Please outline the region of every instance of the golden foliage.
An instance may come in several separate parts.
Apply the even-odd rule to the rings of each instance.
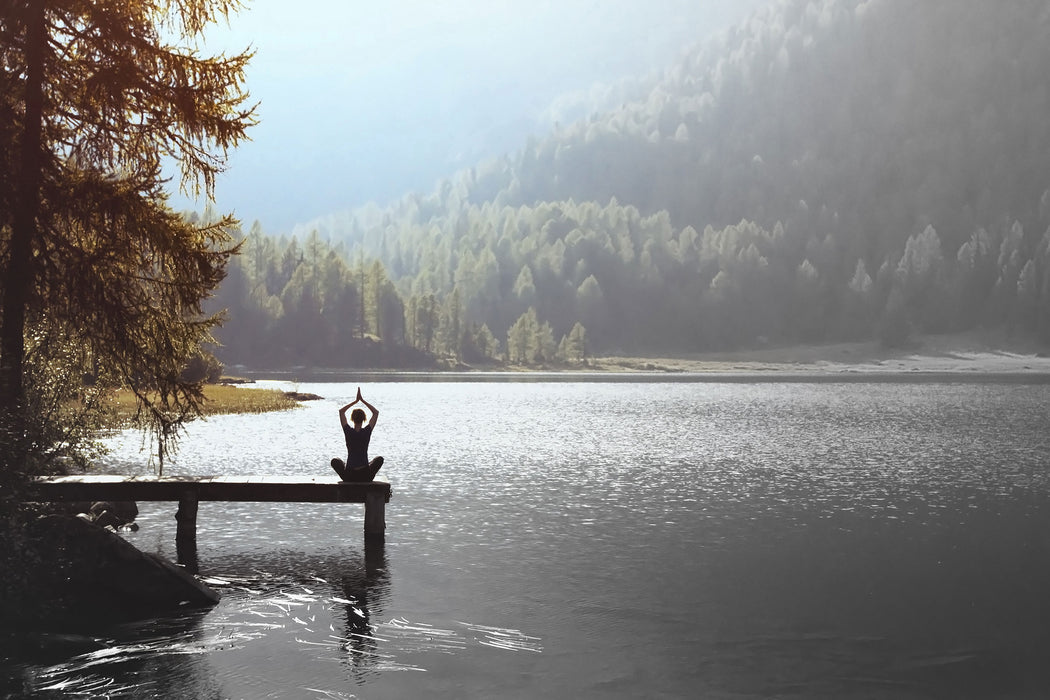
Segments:
[[[240,0],[0,0],[0,347],[0,404],[11,435],[27,434],[28,426],[40,425],[39,435],[66,435],[54,415],[34,413],[42,387],[30,381],[45,381],[50,404],[77,396],[84,376],[128,387],[137,400],[137,424],[159,435],[163,445],[173,441],[180,424],[205,410],[201,385],[180,376],[187,360],[199,350],[221,318],[204,314],[203,304],[225,275],[228,258],[238,249],[229,232],[236,222],[228,217],[199,224],[186,221],[167,206],[162,161],[178,164],[182,189],[211,196],[216,175],[224,170],[228,151],[257,120],[242,83],[251,52],[204,57],[199,50],[205,27],[239,9]],[[32,445],[19,439],[16,463],[54,439],[41,437]]]

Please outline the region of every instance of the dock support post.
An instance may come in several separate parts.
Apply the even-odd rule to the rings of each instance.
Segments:
[[[364,533],[366,538],[383,538],[385,534],[385,512],[386,494],[375,489],[370,489],[365,497]]]
[[[197,544],[195,539],[176,539],[176,557],[177,563],[183,567],[189,573],[195,575],[199,573],[199,562],[197,550]]]
[[[175,513],[175,521],[178,525],[175,529],[175,543],[191,544],[196,545],[196,516],[198,496],[196,489],[187,491],[178,497],[178,509]]]

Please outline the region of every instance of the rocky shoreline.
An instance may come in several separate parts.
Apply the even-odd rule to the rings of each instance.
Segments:
[[[2,561],[5,567],[0,575],[0,617],[18,627],[28,625],[38,628],[71,628],[83,625],[120,623],[215,604],[220,596],[187,571],[157,555],[141,551],[118,534],[115,527],[128,524],[120,514],[111,505],[95,508],[95,518],[88,513],[74,514],[26,510],[3,521]]]

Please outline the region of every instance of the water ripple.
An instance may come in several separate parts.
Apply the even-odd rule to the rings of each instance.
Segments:
[[[1050,650],[1042,625],[1050,611],[1044,591],[1050,583],[1050,423],[1048,386],[989,384],[817,384],[533,383],[375,383],[366,392],[383,413],[372,444],[397,495],[387,508],[388,542],[381,556],[361,551],[362,508],[352,504],[201,504],[198,522],[201,570],[224,595],[218,607],[185,629],[112,638],[113,654],[73,656],[59,664],[34,667],[40,686],[56,696],[79,690],[139,699],[161,689],[171,697],[352,697],[376,687],[376,696],[459,696],[952,697],[982,663],[1007,687],[1012,677],[1049,690],[1036,659]],[[344,450],[336,410],[355,396],[356,384],[312,384],[298,387],[325,397],[296,411],[260,416],[226,416],[191,425],[168,473],[326,475],[329,459]],[[142,530],[127,536],[141,547],[173,557],[173,506],[140,503]],[[109,468],[130,472],[144,470],[140,439],[114,436]],[[152,665],[151,685],[112,692],[103,682]]]

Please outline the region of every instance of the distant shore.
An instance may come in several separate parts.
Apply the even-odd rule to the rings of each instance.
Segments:
[[[649,381],[656,379],[672,381],[851,381],[987,380],[1050,381],[1050,354],[1037,344],[992,333],[972,333],[918,337],[906,348],[886,349],[876,341],[772,347],[745,350],[674,355],[609,355],[589,358],[587,365],[543,367],[503,366],[463,366],[431,370],[320,368],[305,367],[265,370],[239,370],[252,379],[269,379],[295,382],[324,381]]]
[[[910,375],[923,373],[961,375],[986,374],[1050,374],[1050,352],[1030,341],[1011,339],[992,333],[919,336],[906,348],[885,349],[876,341],[775,347],[718,353],[701,353],[671,357],[602,357],[594,362],[600,370],[631,371],[754,373],[855,374],[874,375]]]

